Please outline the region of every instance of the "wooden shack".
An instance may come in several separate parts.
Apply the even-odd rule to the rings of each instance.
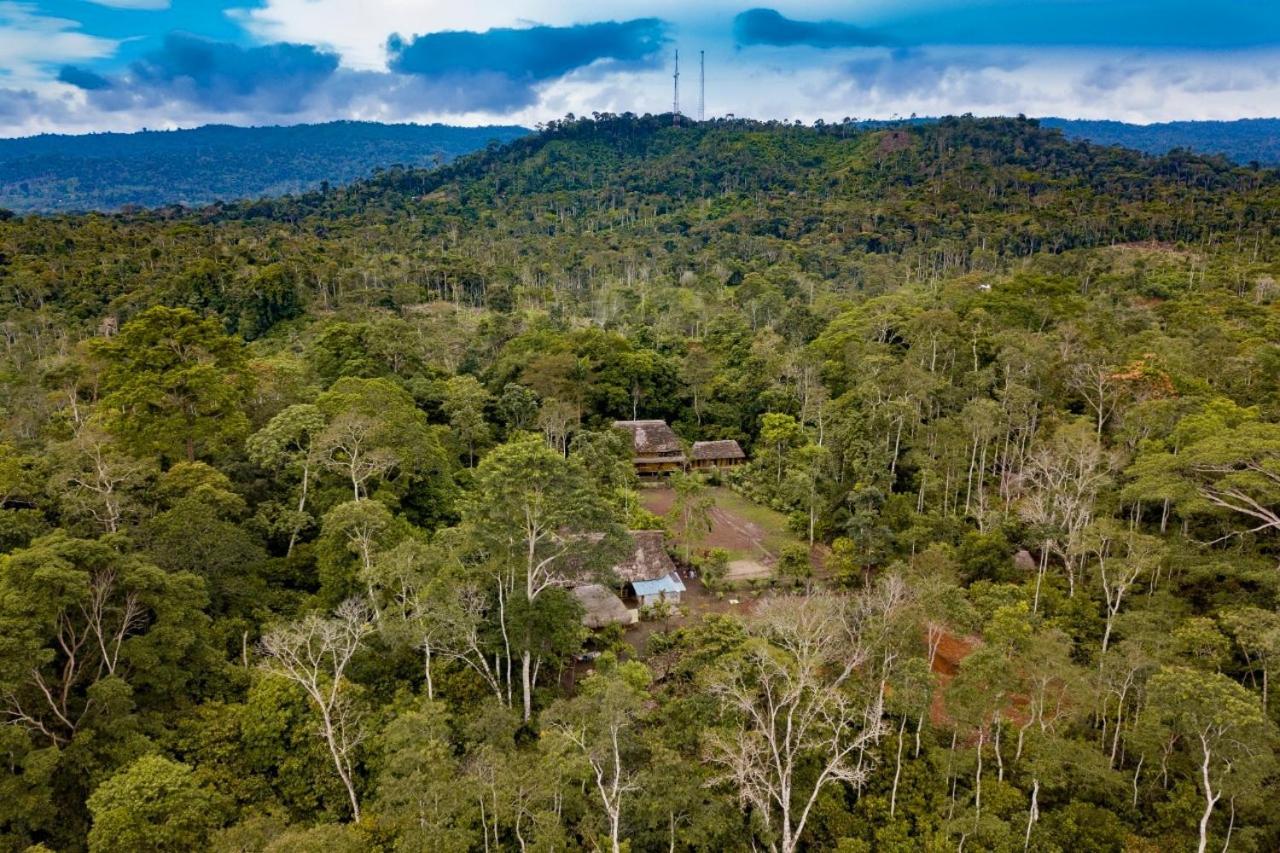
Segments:
[[[687,459],[679,438],[667,423],[661,420],[614,421],[613,428],[625,430],[631,434],[633,442],[633,462],[638,476],[645,477],[654,477],[686,469]]]
[[[724,469],[735,467],[744,464],[746,460],[746,456],[738,442],[734,440],[696,441],[690,450],[690,467],[695,470]]]

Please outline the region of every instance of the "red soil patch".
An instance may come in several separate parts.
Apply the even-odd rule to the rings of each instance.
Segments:
[[[930,707],[930,718],[933,725],[941,727],[948,722],[943,693],[946,687],[958,672],[961,662],[979,645],[980,640],[973,637],[963,638],[944,632],[939,643],[932,662],[932,672],[938,676],[938,689],[933,694]]]
[[[887,154],[906,149],[911,147],[911,135],[904,131],[892,130],[883,133],[879,142],[879,152],[882,154]]]

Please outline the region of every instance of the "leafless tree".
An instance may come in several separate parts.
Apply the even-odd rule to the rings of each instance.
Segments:
[[[1067,383],[1070,388],[1081,396],[1094,416],[1095,422],[1095,434],[1100,439],[1105,425],[1120,404],[1123,388],[1121,381],[1115,377],[1116,372],[1115,368],[1097,361],[1091,360],[1074,364],[1068,374]]]
[[[736,790],[742,803],[755,809],[772,836],[769,849],[789,853],[797,849],[813,807],[824,788],[839,782],[861,784],[872,770],[868,748],[883,735],[883,673],[868,675],[886,657],[881,646],[887,635],[886,626],[906,610],[907,591],[898,579],[892,578],[856,597],[817,594],[768,600],[759,608],[749,627],[752,638],[743,655],[712,680],[708,687],[732,721],[728,730],[708,737],[707,758],[722,771],[714,779]]]
[[[361,500],[367,481],[384,473],[396,465],[399,459],[389,449],[377,446],[377,435],[382,426],[373,418],[359,413],[347,412],[336,417],[318,437],[317,445],[327,467],[346,476],[351,482],[355,501]]]
[[[65,508],[75,515],[89,517],[106,533],[116,533],[129,513],[131,502],[129,490],[143,481],[155,469],[151,463],[134,459],[116,451],[110,437],[89,423],[83,423],[72,439],[60,446],[55,454],[60,458],[59,472],[54,481],[62,498]]]
[[[314,704],[321,717],[321,734],[330,752],[336,770],[348,794],[354,819],[360,820],[360,805],[354,782],[353,756],[363,739],[359,713],[346,688],[343,676],[352,659],[373,627],[371,609],[362,601],[351,599],[339,606],[331,618],[316,613],[268,633],[260,642],[264,669],[299,685]]]
[[[1092,520],[1098,492],[1107,481],[1113,463],[1104,451],[1092,431],[1080,429],[1081,424],[1073,424],[1059,429],[1050,441],[1032,453],[1019,477],[1020,513],[1023,519],[1038,530],[1042,538],[1042,549],[1034,599],[1034,609],[1038,609],[1040,590],[1050,553],[1060,556],[1066,569],[1070,595],[1074,595],[1080,557],[1078,544],[1082,533]]]

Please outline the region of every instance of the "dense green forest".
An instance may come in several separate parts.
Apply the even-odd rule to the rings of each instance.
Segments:
[[[1136,125],[1116,121],[1046,118],[1041,120],[1044,126],[1062,130],[1069,138],[1085,139],[1103,145],[1118,145],[1154,154],[1163,154],[1176,149],[1186,149],[1200,153],[1221,155],[1241,164],[1258,163],[1270,166],[1280,165],[1280,119],[1271,118],[1224,121],[1178,121]]]
[[[341,121],[322,124],[278,127],[206,126],[190,130],[41,136],[0,140],[0,207],[20,212],[116,211],[127,207],[200,206],[222,201],[281,196],[348,184],[387,167],[420,168],[435,166],[495,142],[506,143],[531,132],[519,126],[463,127]],[[1222,156],[1243,164],[1280,165],[1280,120],[1260,119],[1229,122],[1193,121],[1141,126],[1117,122],[1044,119],[1045,126],[1061,129],[1067,137],[1161,154],[1177,149]],[[900,124],[880,121],[849,122],[860,133]]]
[[[1280,651],[1280,174],[1178,152],[1159,157],[1077,142],[1028,120],[956,118],[880,129],[605,115],[575,119],[432,170],[391,169],[344,189],[190,210],[0,220],[0,425],[0,746],[0,849],[78,851],[405,850],[1271,851],[1280,848],[1276,663]],[[638,627],[585,631],[572,583],[609,580],[630,529],[666,526],[676,560],[705,578],[714,613],[656,612]],[[785,555],[772,578],[737,589],[719,585],[723,556],[698,539],[719,479],[745,501],[781,512],[813,552]],[[673,513],[653,515],[614,418],[666,419],[684,440],[738,439],[752,461],[720,478],[675,475]]]
[[[530,132],[519,126],[467,127],[342,121],[282,127],[239,127],[211,125],[189,130],[39,136],[0,140],[0,207],[26,212],[111,211],[129,206],[204,205],[217,201],[283,195],[348,183],[386,166],[430,167],[496,142],[505,142]]]

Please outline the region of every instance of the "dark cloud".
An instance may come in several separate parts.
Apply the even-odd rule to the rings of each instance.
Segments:
[[[132,63],[123,73],[107,77],[71,64],[61,68],[59,80],[83,90],[94,108],[115,112],[172,109],[183,104],[201,113],[234,115],[246,119],[346,111],[391,117],[426,110],[453,112],[514,110],[538,103],[538,85],[584,68],[613,69],[652,67],[666,41],[664,22],[653,18],[562,27],[537,26],[525,29],[495,29],[484,32],[441,32],[404,39],[394,34],[389,40],[390,71],[356,71],[339,67],[339,56],[310,45],[278,43],[249,48],[175,32],[166,37],[162,48]]]
[[[64,65],[60,70],[57,78],[59,82],[65,83],[87,91],[101,90],[110,87],[111,83],[108,79],[94,72],[71,65]]]
[[[816,21],[801,21],[787,18],[774,9],[757,8],[740,13],[734,18],[733,29],[735,40],[740,45],[761,45],[782,47],[805,46],[826,49],[835,48],[877,46],[889,43],[884,37],[872,31],[846,23],[832,20]]]
[[[844,64],[842,68],[850,96],[871,95],[898,100],[909,107],[912,99],[928,99],[943,94],[965,104],[1016,103],[1022,96],[1018,87],[1002,81],[987,72],[996,71],[1012,71],[1022,66],[1023,61],[1015,57],[984,54],[940,54],[918,49],[896,49],[891,51],[877,51]]]
[[[291,103],[333,74],[338,65],[338,56],[309,45],[278,43],[246,49],[230,43],[211,41],[180,33],[172,33],[166,37],[163,48],[134,63],[129,70],[134,86],[167,91],[181,99],[214,109],[239,108],[247,101],[255,105],[270,103],[280,112],[289,112]]]
[[[452,92],[468,91],[472,109],[512,109],[536,102],[535,85],[598,62],[606,62],[612,67],[651,67],[656,61],[666,41],[666,25],[656,17],[618,22],[603,22],[562,27],[540,26],[519,29],[501,28],[481,32],[449,31],[416,36],[408,40],[394,34],[388,41],[389,67],[394,72],[432,80],[431,88],[445,96]]]
[[[295,113],[301,110],[308,95],[332,77],[338,66],[338,57],[312,46],[284,43],[245,48],[230,43],[213,41],[181,33],[168,34],[162,48],[131,64],[126,73],[112,80],[74,66],[63,66],[58,79],[87,91],[94,104],[106,110],[122,110],[180,101],[213,112]]]
[[[1083,87],[1098,92],[1111,92],[1122,88],[1128,85],[1138,72],[1138,67],[1128,66],[1112,63],[1105,63],[1094,68],[1087,73],[1081,82]]]
[[[36,94],[28,90],[21,90],[0,88],[0,118],[13,123],[24,120],[36,113],[40,105],[40,100]]]
[[[49,123],[59,123],[73,120],[77,113],[76,105],[66,98],[55,96],[41,96],[31,90],[0,88],[0,127],[5,129],[1,136],[9,136],[24,124],[32,120],[39,120]]]

